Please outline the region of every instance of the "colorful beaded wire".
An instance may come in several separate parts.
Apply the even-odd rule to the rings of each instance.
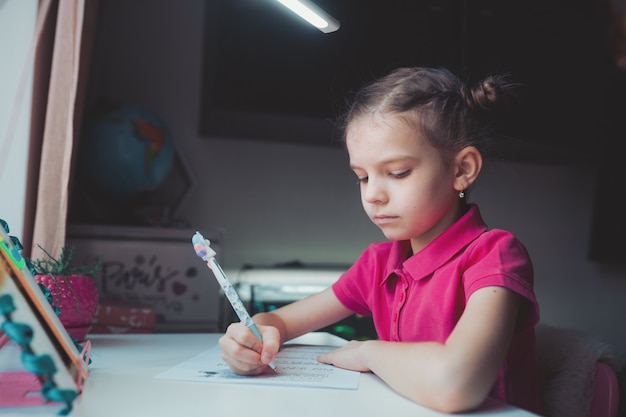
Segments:
[[[64,403],[66,407],[59,411],[59,415],[67,415],[71,412],[73,402],[78,396],[77,391],[69,389],[60,389],[55,382],[54,375],[58,370],[49,354],[36,354],[31,345],[34,333],[29,325],[13,321],[12,316],[16,309],[13,299],[10,294],[1,294],[0,299],[0,314],[4,317],[4,321],[0,326],[1,332],[21,348],[21,361],[26,371],[36,375],[41,384],[41,395],[46,401]],[[17,256],[22,259],[15,251],[21,250],[22,246],[18,239],[10,236],[13,247],[13,257]],[[8,224],[0,218],[0,226],[9,234]],[[40,285],[43,291],[48,290],[47,298],[50,303],[52,299],[48,289]]]

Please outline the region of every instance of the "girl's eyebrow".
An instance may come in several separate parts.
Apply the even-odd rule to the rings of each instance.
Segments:
[[[414,161],[416,159],[414,156],[410,155],[405,155],[407,156],[399,156],[386,159],[379,161],[377,161],[376,165],[386,165],[394,163],[410,161]],[[350,163],[349,165],[351,169],[361,169],[359,166],[351,162]]]

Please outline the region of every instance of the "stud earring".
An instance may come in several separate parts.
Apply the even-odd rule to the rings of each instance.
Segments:
[[[465,193],[463,189],[462,191],[459,192],[459,198],[462,199],[465,197]]]

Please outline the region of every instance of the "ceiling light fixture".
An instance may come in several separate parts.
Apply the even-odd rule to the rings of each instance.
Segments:
[[[276,0],[280,3],[321,31],[325,33],[330,33],[339,29],[340,25],[339,21],[338,21],[311,2],[307,0]]]

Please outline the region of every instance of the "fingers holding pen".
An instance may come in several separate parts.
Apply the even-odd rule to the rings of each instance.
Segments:
[[[218,342],[222,352],[222,358],[229,366],[233,372],[243,375],[254,375],[262,373],[273,360],[278,351],[279,345],[279,341],[278,332],[275,328],[263,326],[259,326],[259,330],[263,336],[264,343],[261,343],[243,323],[233,323],[228,328],[224,336],[221,337]]]
[[[260,326],[259,330],[262,336],[263,341],[261,355],[261,360],[263,364],[268,365],[273,362],[280,348],[280,334],[277,328],[270,326]]]
[[[231,325],[225,335],[220,338],[218,342],[222,353],[222,358],[229,366],[233,372],[243,375],[253,375],[261,373],[264,367],[261,363],[260,357],[261,353],[261,345],[251,333],[249,338],[244,334],[249,330],[244,326],[242,332],[236,332],[232,331],[233,324]]]

